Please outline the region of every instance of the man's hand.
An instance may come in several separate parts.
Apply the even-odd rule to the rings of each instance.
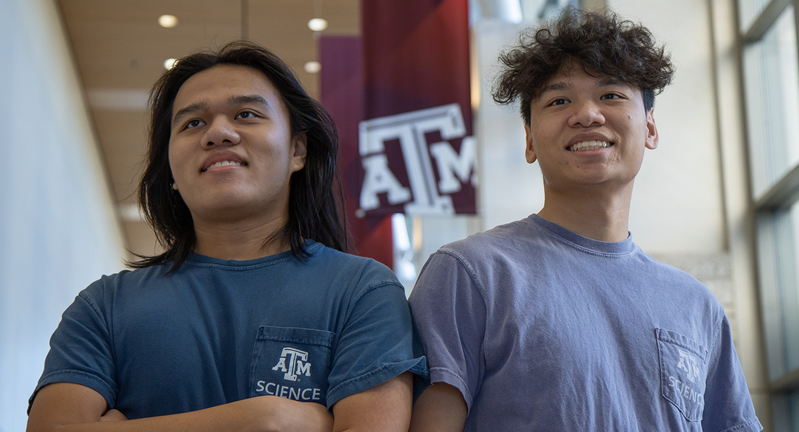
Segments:
[[[250,413],[260,413],[256,431],[281,432],[330,432],[333,427],[333,417],[325,406],[317,403],[301,402],[275,396],[261,396],[234,402],[240,406],[235,407]]]

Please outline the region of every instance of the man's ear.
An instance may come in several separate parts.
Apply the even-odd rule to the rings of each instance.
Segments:
[[[291,172],[295,172],[301,170],[305,166],[307,155],[307,136],[305,132],[298,132],[292,138],[292,147],[293,147]]]
[[[536,156],[535,151],[533,145],[533,138],[529,124],[524,126],[526,138],[526,145],[525,154],[527,162],[531,164],[536,161]]]
[[[656,149],[659,142],[659,138],[657,129],[653,115],[654,109],[655,108],[651,108],[647,114],[647,128],[646,147],[649,149]]]

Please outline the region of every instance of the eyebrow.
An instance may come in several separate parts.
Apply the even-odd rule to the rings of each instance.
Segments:
[[[573,85],[565,82],[560,81],[548,85],[544,87],[540,93],[542,95],[547,92],[550,91],[554,91],[565,90],[573,87]]]
[[[261,105],[268,109],[271,108],[265,98],[259,95],[235,95],[228,98],[227,102],[229,106],[245,104],[251,103]],[[208,103],[204,101],[195,102],[181,109],[176,113],[172,122],[173,125],[177,123],[185,117],[195,113],[207,110],[209,107]]]
[[[204,111],[208,109],[208,104],[203,101],[201,102],[195,102],[179,110],[175,115],[172,122],[173,125],[179,122],[182,118],[190,115],[194,113]]]
[[[603,87],[615,85],[625,85],[627,84],[617,78],[611,77],[604,77],[598,81],[598,87]]]
[[[574,86],[570,83],[560,81],[550,84],[543,88],[541,92],[542,94],[548,91],[552,91],[565,90],[573,87]],[[605,87],[615,85],[624,85],[624,82],[616,78],[612,77],[603,77],[597,82],[597,87]]]
[[[569,89],[573,87],[571,83],[560,81],[553,83],[548,85],[543,88],[535,99],[535,100],[539,100],[546,92],[553,91],[560,91]],[[607,76],[600,79],[597,83],[597,87],[606,87],[616,85],[627,85],[624,82],[616,78]]]
[[[267,108],[271,108],[269,104],[264,97],[256,94],[254,95],[235,95],[228,98],[228,105],[236,105],[252,103],[261,105]]]

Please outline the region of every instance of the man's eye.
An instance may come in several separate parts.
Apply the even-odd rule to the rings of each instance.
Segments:
[[[185,127],[187,128],[191,128],[199,126],[203,124],[204,123],[200,120],[192,120],[188,122]]]
[[[600,99],[602,100],[615,99],[620,99],[621,97],[621,96],[617,94],[616,94],[611,93],[603,95]]]
[[[249,111],[243,111],[236,116],[236,118],[246,119],[247,118],[253,118],[255,114]]]
[[[555,99],[557,100],[553,100],[549,105],[550,106],[554,106],[561,105],[567,103],[567,100],[565,99]]]

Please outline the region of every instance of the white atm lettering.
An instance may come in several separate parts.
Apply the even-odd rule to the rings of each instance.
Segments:
[[[364,121],[359,124],[359,149],[365,174],[361,190],[359,215],[380,207],[379,194],[385,193],[389,205],[404,204],[404,212],[414,214],[453,214],[454,210],[451,194],[460,191],[465,183],[476,184],[475,166],[476,160],[476,146],[473,137],[465,137],[466,130],[461,109],[457,103]],[[398,139],[410,189],[401,184],[396,174],[390,169],[386,155],[385,142]],[[425,134],[438,132],[444,141],[428,144]],[[462,138],[459,154],[447,140]],[[433,159],[437,169],[433,170]],[[436,182],[436,171],[439,178]]]

